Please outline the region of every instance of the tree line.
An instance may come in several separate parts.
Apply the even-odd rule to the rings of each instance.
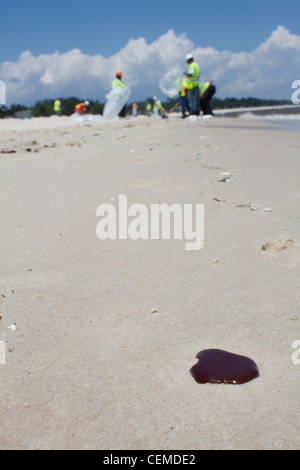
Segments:
[[[260,99],[252,97],[238,99],[233,97],[222,99],[213,97],[211,102],[213,109],[225,109],[270,106],[274,106],[292,104],[287,100],[280,100]],[[13,104],[7,109],[4,105],[0,110],[0,118],[11,117],[15,117],[21,112],[28,112],[24,114],[34,117],[48,117],[54,114],[53,106],[54,106],[54,99],[46,99],[37,101],[33,106],[29,107],[18,104]],[[69,116],[73,114],[75,105],[80,102],[85,101],[85,99],[75,97],[61,98],[62,108],[62,115]],[[89,100],[88,113],[99,115],[103,114],[103,111],[105,103],[102,103],[97,100]],[[179,111],[178,101],[177,97],[173,99],[168,98],[167,100],[162,102],[162,104],[167,112],[177,107]],[[146,114],[146,106],[149,101],[153,107],[154,102],[152,97],[148,97],[146,100],[138,101],[137,102],[139,114]],[[131,112],[133,102],[127,104],[127,113],[130,114]]]

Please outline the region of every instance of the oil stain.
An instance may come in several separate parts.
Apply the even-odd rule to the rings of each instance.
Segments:
[[[251,359],[247,357],[218,349],[208,349],[199,352],[196,356],[198,362],[189,370],[194,379],[199,383],[209,383],[242,384],[256,378],[259,374],[258,368],[255,362]]]

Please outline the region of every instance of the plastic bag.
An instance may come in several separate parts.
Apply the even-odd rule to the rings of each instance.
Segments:
[[[103,116],[101,115],[83,114],[74,113],[70,116],[70,120],[73,121],[77,122],[90,121],[99,121],[103,120]]]
[[[106,97],[107,99],[103,112],[103,116],[105,120],[114,119],[119,113],[127,102],[131,92],[131,88],[128,86],[126,86],[121,88],[121,87],[116,90],[111,90]]]
[[[162,92],[171,98],[178,94],[181,88],[182,82],[182,73],[177,70],[179,69],[172,69],[172,70],[166,73],[161,79],[159,83],[159,86]]]

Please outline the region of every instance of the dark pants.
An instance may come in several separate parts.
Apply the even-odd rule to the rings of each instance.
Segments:
[[[124,118],[126,117],[126,105],[127,105],[126,103],[119,113],[118,116]]]
[[[204,115],[213,115],[213,111],[212,110],[210,101],[212,97],[215,93],[216,92],[216,88],[214,85],[210,85],[200,100],[200,103],[202,111]]]
[[[189,111],[189,107],[187,97],[185,96],[181,96],[180,94],[179,100],[180,100],[182,116],[184,116],[186,115],[186,111]]]
[[[188,103],[191,116],[192,115],[199,115],[200,113],[200,102],[199,97],[200,91],[198,86],[196,86],[191,89],[188,89],[187,94]]]

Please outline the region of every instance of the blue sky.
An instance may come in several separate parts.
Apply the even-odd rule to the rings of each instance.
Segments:
[[[229,49],[234,52],[243,50],[250,51],[257,47],[278,25],[282,25],[295,34],[300,34],[300,2],[296,0],[281,1],[275,0],[214,0],[213,2],[195,1],[189,3],[181,0],[153,0],[149,1],[133,0],[128,1],[114,0],[108,1],[98,0],[51,0],[38,0],[16,1],[12,0],[1,5],[0,54],[0,62],[8,60],[16,60],[21,52],[28,49],[35,55],[43,53],[51,53],[57,50],[63,53],[76,47],[89,54],[101,54],[107,57],[119,51],[132,38],[144,37],[148,42],[152,42],[171,28],[178,34],[185,32],[195,46],[212,46],[219,50]]]
[[[19,57],[25,51],[30,51],[34,58],[42,55],[51,56],[57,51],[60,55],[60,67],[69,67],[69,57],[63,55],[75,49],[81,50],[82,64],[95,55],[110,60],[112,64],[119,62],[127,71],[129,66],[124,58],[129,41],[144,38],[148,46],[158,41],[168,52],[172,44],[165,45],[167,40],[178,48],[178,56],[188,49],[198,50],[198,58],[203,57],[200,52],[209,46],[220,52],[229,50],[232,55],[243,52],[250,53],[266,42],[279,26],[283,26],[293,38],[294,53],[290,50],[290,57],[296,56],[295,36],[300,36],[300,0],[257,0],[247,1],[235,0],[206,2],[200,1],[189,2],[162,0],[152,0],[148,2],[134,0],[126,2],[118,0],[106,1],[87,0],[17,1],[12,0],[1,5],[0,52],[0,78],[13,83],[22,82],[22,74]],[[23,98],[27,101],[46,93],[45,84],[50,82],[40,70],[36,63],[36,74],[40,73],[43,85],[36,88],[36,92]],[[220,77],[216,68],[219,60],[213,65],[208,59],[207,63],[202,59],[202,70]],[[273,53],[269,60],[282,62],[282,57]],[[153,67],[152,63],[143,58],[144,67]],[[51,93],[59,93],[59,88],[47,88]],[[180,49],[180,42],[184,42],[186,37],[186,48]],[[164,37],[171,30],[175,33],[175,39],[171,35]],[[61,93],[68,93],[66,86],[61,88]],[[286,45],[291,42],[286,33]],[[284,94],[284,89],[278,89],[278,93]],[[83,89],[84,94],[88,94],[89,89]],[[279,32],[276,41],[281,41]],[[104,60],[100,66],[104,69]],[[92,95],[96,92],[90,88]],[[155,52],[163,54],[163,50]],[[17,89],[12,87],[14,94]],[[276,50],[274,43],[272,51]],[[141,73],[139,68],[135,73]],[[274,89],[273,95],[278,94]],[[294,68],[298,65],[295,61]]]

